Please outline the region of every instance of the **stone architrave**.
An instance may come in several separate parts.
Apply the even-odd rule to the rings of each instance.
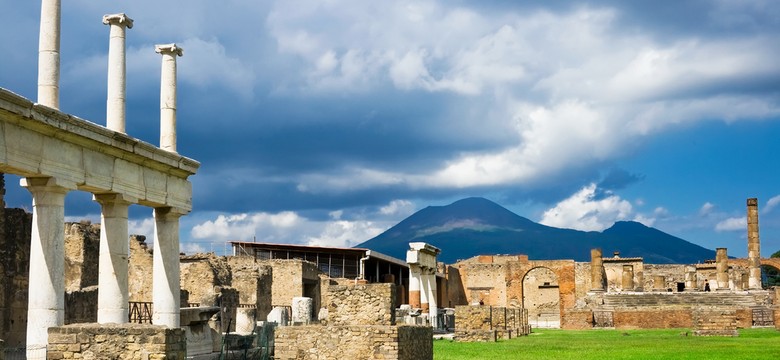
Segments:
[[[176,56],[183,56],[183,49],[175,44],[155,45],[155,51],[162,55],[161,78],[160,107],[160,148],[175,153],[177,145],[176,140],[176,126],[177,78],[177,67]]]
[[[750,290],[762,290],[761,275],[759,226],[758,221],[758,202],[757,198],[749,198],[747,201],[747,214],[748,260],[748,272],[749,270],[748,286]]]
[[[41,8],[39,43],[38,72],[38,87],[37,102],[54,109],[59,109],[59,90],[60,66],[61,0],[43,0]]]
[[[108,60],[107,111],[107,128],[116,132],[125,133],[126,113],[126,29],[133,27],[133,20],[123,13],[103,15],[103,24],[110,26],[110,36]]]
[[[21,186],[27,188],[33,199],[33,209],[29,269],[28,307],[27,322],[27,359],[45,359],[48,340],[48,328],[64,325],[64,296],[65,290],[64,271],[64,200],[67,192],[75,187],[75,183],[65,187],[55,178],[23,178],[20,182]]]

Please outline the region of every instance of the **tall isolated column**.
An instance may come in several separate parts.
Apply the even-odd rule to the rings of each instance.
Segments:
[[[604,285],[604,281],[603,256],[601,248],[595,248],[591,250],[591,291],[596,292],[602,292],[605,290]]]
[[[747,201],[747,213],[748,259],[748,265],[749,271],[748,286],[750,290],[762,290],[760,260],[760,244],[758,218],[758,202],[757,198],[749,198]]]
[[[98,286],[97,323],[128,323],[128,305],[128,251],[129,247],[128,220],[128,208],[134,199],[129,199],[119,194],[100,194],[93,197],[101,206],[101,223]]]
[[[115,14],[104,15],[103,20],[103,24],[110,26],[110,36],[108,60],[107,115],[107,128],[116,132],[125,133],[126,115],[126,43],[125,38],[126,28],[132,28],[134,21],[123,13]]]
[[[155,227],[153,261],[153,315],[152,324],[157,325],[162,325],[172,328],[180,327],[180,292],[179,247],[179,218],[184,213],[177,212],[175,208],[154,208]]]
[[[177,79],[177,67],[176,56],[183,56],[183,49],[175,44],[155,45],[155,51],[162,55],[161,83],[160,102],[160,148],[170,152],[176,152],[177,144],[176,125]]]
[[[725,291],[729,290],[728,263],[727,248],[716,248],[716,279],[718,288],[717,291]]]
[[[55,109],[59,109],[59,90],[60,68],[60,39],[61,17],[61,0],[43,0],[41,8],[39,43],[38,72],[38,103]]]
[[[76,186],[64,187],[53,178],[23,178],[19,183],[33,195],[33,212],[30,251],[27,326],[26,344],[27,348],[27,359],[46,359],[46,348],[48,341],[48,328],[64,325],[64,295],[65,291],[64,280],[64,201],[66,193]]]

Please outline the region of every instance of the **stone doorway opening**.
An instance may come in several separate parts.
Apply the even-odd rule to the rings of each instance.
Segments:
[[[527,272],[523,280],[523,307],[528,310],[529,326],[540,328],[560,328],[560,294],[557,275],[550,269],[543,267],[537,267]]]

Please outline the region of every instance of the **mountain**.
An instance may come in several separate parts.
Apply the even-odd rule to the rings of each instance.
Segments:
[[[590,248],[602,248],[605,257],[611,256],[613,251],[620,251],[622,257],[643,257],[645,262],[659,264],[679,263],[684,264],[701,262],[715,257],[715,252],[636,222],[628,221],[617,222],[612,227],[601,232],[589,232],[545,226],[518,215],[487,199],[474,197],[460,200],[446,206],[429,206],[415,213],[381,234],[355,247],[371,249],[404,260],[409,242],[426,242],[441,249],[439,261],[451,263],[477,255],[504,254],[526,254],[533,260],[572,259],[579,261],[590,261]]]

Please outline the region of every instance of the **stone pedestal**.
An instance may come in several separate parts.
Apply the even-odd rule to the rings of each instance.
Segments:
[[[187,348],[187,356],[191,356],[207,354],[214,352],[214,343],[216,332],[208,324],[209,320],[212,316],[220,311],[220,307],[190,307],[188,308],[182,308],[180,314],[181,323],[185,333]]]
[[[291,320],[293,324],[298,325],[306,325],[310,323],[312,318],[312,313],[313,299],[306,297],[294,297],[292,300],[292,316]]]
[[[288,308],[284,307],[274,307],[271,311],[267,316],[267,322],[272,322],[278,324],[278,326],[287,326],[289,322],[289,317]]]

